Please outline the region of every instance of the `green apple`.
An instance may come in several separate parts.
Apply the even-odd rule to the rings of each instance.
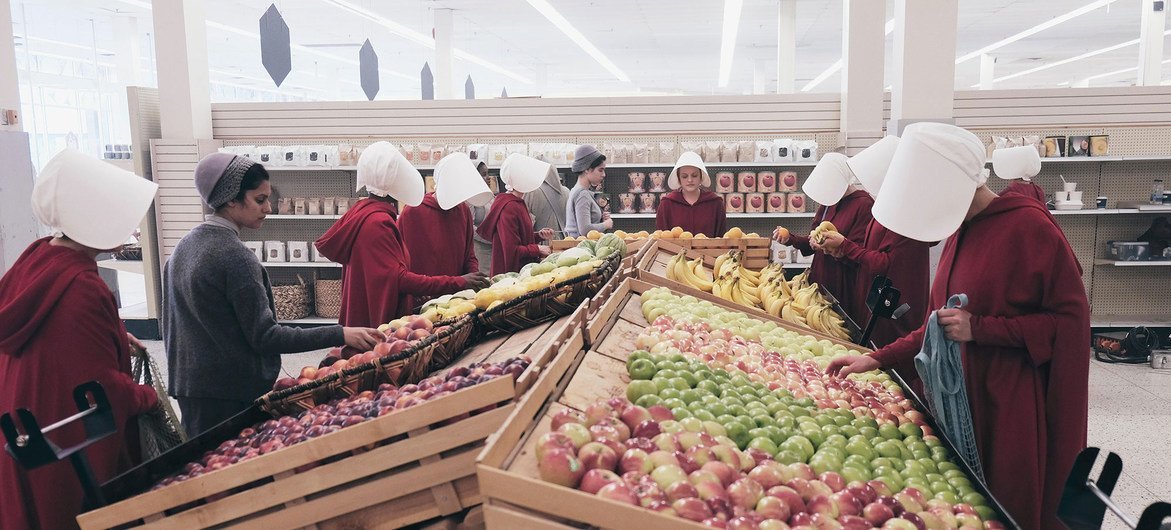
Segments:
[[[863,482],[871,481],[873,477],[869,471],[860,467],[852,465],[847,462],[841,469],[839,472],[846,481],[847,483],[856,481]]]
[[[653,364],[648,359],[636,359],[628,365],[628,372],[631,378],[637,380],[649,380],[656,374],[657,370]]]
[[[888,440],[901,439],[903,435],[899,430],[898,426],[893,423],[884,423],[878,427],[879,435]]]
[[[648,408],[652,406],[661,404],[662,400],[657,394],[647,394],[638,398],[634,403],[639,406],[646,408]]]
[[[658,390],[656,384],[653,382],[645,380],[634,380],[627,386],[626,395],[627,399],[632,402],[637,402],[640,397],[657,394]]]
[[[776,444],[766,436],[752,438],[747,446],[748,450],[754,448],[765,452],[770,455],[774,455],[778,453],[778,448]]]

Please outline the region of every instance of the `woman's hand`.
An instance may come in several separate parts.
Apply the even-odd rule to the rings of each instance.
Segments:
[[[950,340],[957,342],[969,342],[974,340],[972,333],[971,324],[970,320],[972,315],[968,312],[961,309],[942,309],[937,312],[937,321],[943,327],[946,337]]]
[[[146,348],[144,344],[131,333],[127,332],[127,337],[129,345],[132,350],[139,352],[145,352]]]
[[[370,351],[379,343],[385,341],[385,335],[375,329],[358,327],[343,327],[345,345],[356,349],[362,352]]]
[[[782,244],[787,244],[789,240],[790,235],[788,229],[781,227],[777,227],[773,233],[773,239]]]
[[[486,275],[478,271],[461,276],[465,282],[465,288],[477,290],[490,286],[490,282]]]
[[[537,234],[539,238],[546,241],[551,240],[554,236],[554,231],[550,228],[545,228],[540,230]]]
[[[832,359],[826,370],[827,374],[843,378],[851,374],[867,372],[881,368],[881,364],[875,359],[868,355],[850,355]]]
[[[541,257],[546,257],[550,255],[551,251],[550,247],[545,245],[539,245],[538,247]]]
[[[613,220],[609,218],[604,218],[604,219],[602,223],[604,231],[605,230],[611,230],[613,227]]]

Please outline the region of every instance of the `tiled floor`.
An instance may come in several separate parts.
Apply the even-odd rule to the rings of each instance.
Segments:
[[[1154,370],[1147,365],[1104,364],[1094,361],[1090,366],[1090,404],[1088,432],[1088,445],[1117,453],[1123,459],[1123,474],[1113,496],[1126,512],[1137,518],[1145,507],[1156,501],[1171,501],[1171,422],[1171,371]],[[1108,515],[1104,529],[1121,529],[1128,528]]]
[[[1090,370],[1090,404],[1088,434],[1089,445],[1119,454],[1123,458],[1124,472],[1113,495],[1125,511],[1137,517],[1146,506],[1158,500],[1171,501],[1171,393],[1171,371],[1156,371],[1145,365],[1125,365],[1105,364],[1093,361]],[[304,365],[315,364],[325,355],[324,350],[283,356],[283,371],[292,377]],[[149,341],[145,344],[155,356],[161,370],[166,371],[166,361],[161,342]],[[1108,511],[1104,529],[1126,529],[1122,523],[1112,519]]]

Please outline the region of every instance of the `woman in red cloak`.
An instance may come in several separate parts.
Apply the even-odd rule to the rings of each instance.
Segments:
[[[726,231],[727,220],[725,203],[721,197],[705,188],[711,188],[711,179],[700,156],[693,152],[685,152],[679,158],[668,178],[668,187],[673,190],[662,197],[656,214],[656,229],[668,231],[677,226],[695,235],[703,234],[712,238],[721,238]]]
[[[475,166],[465,153],[452,153],[439,161],[435,168],[436,192],[426,193],[420,206],[404,208],[399,221],[404,244],[411,257],[410,271],[425,276],[461,276],[480,272],[473,243],[473,216],[470,206],[483,206],[493,198],[492,194]]]
[[[425,276],[411,272],[411,256],[403,243],[404,239],[398,225],[396,201],[415,206],[422,202],[424,191],[422,177],[393,144],[386,142],[376,142],[364,150],[359,160],[357,174],[358,189],[365,187],[371,196],[351,209],[314,244],[329,260],[343,264],[343,281],[340,323],[344,326],[376,327],[412,312],[412,296],[438,296],[485,285],[484,276],[478,273],[459,276]]]
[[[534,158],[514,153],[507,158],[501,167],[501,178],[508,191],[495,197],[491,209],[477,231],[482,237],[492,242],[492,256],[491,275],[520,271],[525,264],[534,262],[550,254],[549,246],[537,243],[538,239],[548,240],[553,237],[553,230],[546,228],[535,234],[532,218],[523,200],[525,194],[536,191],[541,185],[551,166],[547,163]]]
[[[138,462],[137,431],[130,419],[157,406],[157,393],[149,386],[135,384],[130,375],[131,352],[129,342],[134,342],[120,320],[116,301],[98,274],[95,256],[121,246],[137,227],[152,201],[158,185],[68,148],[47,163],[33,190],[33,209],[39,221],[53,229],[55,235],[35,241],[0,280],[0,381],[0,412],[8,413],[20,408],[30,409],[43,427],[77,413],[72,393],[76,386],[94,379],[104,387],[115,415],[118,432],[84,450],[99,482],[107,481]],[[0,527],[6,530],[77,528],[75,518],[83,509],[83,493],[79,480],[69,462],[59,462],[27,471],[8,455],[0,455]],[[64,432],[55,432],[49,439],[59,446],[72,446],[85,440],[81,425],[73,425]]]
[[[918,123],[907,126],[874,209],[875,218],[890,230],[924,242],[947,238],[929,300],[930,307],[941,308],[952,294],[966,293],[971,303],[963,309],[939,309],[939,322],[949,339],[962,343],[964,374],[978,450],[989,488],[1024,529],[1062,528],[1055,514],[1067,476],[1078,453],[1085,447],[1088,407],[1089,307],[1076,258],[1057,225],[1037,201],[1018,195],[997,196],[983,184],[984,146],[974,134],[954,126],[935,123]],[[841,376],[895,365],[913,358],[921,347],[925,329],[920,329],[871,355],[842,357],[832,361],[826,370]],[[1029,252],[997,252],[1024,242]]]

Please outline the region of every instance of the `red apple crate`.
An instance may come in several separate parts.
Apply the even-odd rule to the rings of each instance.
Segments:
[[[507,376],[463,389],[449,395],[156,490],[145,491],[163,475],[156,460],[139,467],[154,469],[150,480],[139,480],[135,490],[109,496],[111,504],[78,516],[79,526],[85,530],[145,526],[161,528],[264,528],[268,530],[309,527],[336,529],[396,528],[459,512],[481,503],[474,462],[486,439],[500,428],[518,400],[542,374],[564,374],[571,360],[559,357],[557,352],[581,350],[586,307],[584,303],[563,324],[545,330],[557,336],[537,352],[528,352],[533,362],[515,381]],[[202,436],[177,449],[194,458],[237,434],[240,424],[215,430],[215,439]],[[172,454],[169,473],[179,470],[191,458],[175,459]],[[256,409],[252,413],[258,417],[272,417]],[[138,468],[131,473],[146,474]]]
[[[540,480],[532,442],[551,429],[551,417],[562,409],[571,408],[581,411],[597,401],[623,395],[630,381],[625,364],[636,338],[648,324],[642,314],[639,296],[646,291],[663,285],[632,278],[623,281],[586,324],[589,345],[576,352],[561,352],[556,362],[573,364],[568,373],[548,372],[539,376],[531,391],[518,401],[506,421],[477,459],[477,472],[487,525],[491,528],[567,529],[585,526],[607,529],[643,530],[647,528],[688,529],[708,528],[691,521],[603,498]],[[666,286],[681,295],[692,295],[731,310],[743,311],[743,307],[695,290],[686,291]],[[976,490],[988,498],[1008,528],[1015,527],[994,497],[977,481],[973,481]],[[755,318],[771,320],[780,327],[811,335],[808,331],[767,315],[744,311]],[[901,379],[895,378],[919,411],[927,411]],[[826,338],[831,342],[864,351],[869,351],[846,342]],[[950,450],[954,448],[943,435],[940,441]],[[935,425],[930,416],[925,414],[930,425]],[[972,473],[960,462],[970,478]]]

